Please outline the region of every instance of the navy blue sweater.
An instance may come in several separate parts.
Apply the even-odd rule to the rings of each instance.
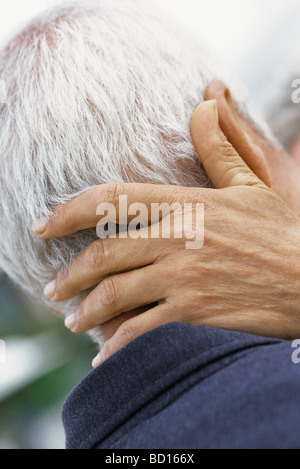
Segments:
[[[141,336],[122,349],[81,381],[68,397],[63,408],[63,422],[65,427],[67,448],[94,448],[127,449],[142,448],[159,449],[232,448],[300,448],[300,366],[293,363],[291,358],[293,350],[290,342],[223,330],[176,323],[170,323]]]

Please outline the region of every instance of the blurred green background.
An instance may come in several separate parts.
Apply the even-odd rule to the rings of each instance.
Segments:
[[[64,327],[63,321],[41,305],[33,302],[11,284],[3,274],[0,278],[0,309],[1,313],[0,332],[0,339],[5,341],[6,357],[6,363],[0,363],[0,449],[56,449],[64,448],[64,434],[61,418],[61,411],[64,400],[75,385],[91,370],[91,361],[96,354],[96,347],[85,334],[74,335]]]

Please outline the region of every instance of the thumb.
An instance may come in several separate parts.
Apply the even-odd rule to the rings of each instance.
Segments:
[[[211,181],[216,188],[223,188],[232,186],[249,185],[265,186],[263,182],[256,176],[246,164],[228,140],[222,131],[219,125],[217,105],[216,100],[205,101],[198,106],[193,115],[191,123],[191,134],[194,145],[200,159]]]

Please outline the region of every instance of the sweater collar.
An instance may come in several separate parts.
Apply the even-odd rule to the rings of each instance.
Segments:
[[[63,422],[65,427],[67,448],[91,448],[103,442],[107,436],[135,415],[149,403],[168,390],[175,388],[176,383],[181,382],[181,393],[185,382],[190,386],[193,381],[192,377],[195,372],[200,370],[204,378],[232,361],[236,356],[255,346],[278,341],[241,333],[177,323],[168,323],[139,337],[123,348],[86,376],[75,388],[68,397],[63,408]]]

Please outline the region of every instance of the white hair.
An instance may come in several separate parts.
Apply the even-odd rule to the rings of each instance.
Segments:
[[[145,182],[194,186],[209,186],[209,181],[199,162],[190,138],[190,121],[194,109],[203,99],[205,88],[212,79],[221,79],[230,87],[240,112],[261,129],[262,125],[250,109],[248,100],[238,84],[224,73],[204,49],[197,37],[192,36],[162,14],[153,4],[120,0],[105,0],[91,4],[65,4],[48,11],[35,19],[0,52],[0,76],[6,83],[7,103],[0,105],[0,214],[0,266],[13,280],[28,292],[49,305],[43,294],[43,287],[84,248],[96,238],[95,230],[88,230],[60,239],[43,241],[31,231],[32,222],[43,215],[48,216],[54,206],[95,185],[111,182]],[[86,293],[58,305],[65,314],[70,314]]]

